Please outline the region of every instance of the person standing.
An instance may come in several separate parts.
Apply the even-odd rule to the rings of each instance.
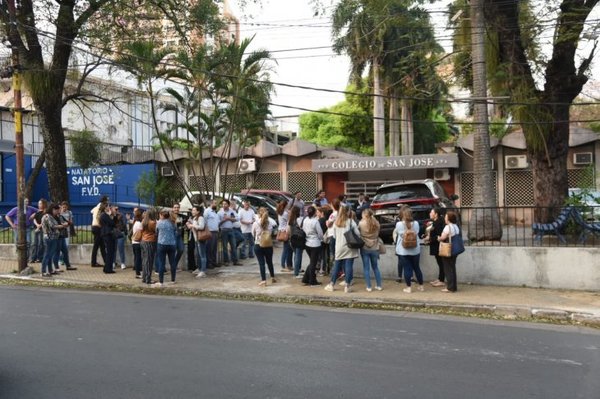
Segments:
[[[118,233],[116,237],[116,247],[115,264],[117,263],[116,258],[117,253],[120,260],[120,265],[122,270],[126,269],[126,265],[125,244],[127,233],[127,225],[122,215],[119,211],[119,206],[112,206],[112,211],[113,219],[115,223],[115,228]]]
[[[217,248],[219,233],[219,217],[216,211],[217,207],[216,200],[212,200],[211,206],[206,209],[203,216],[212,235],[211,239],[207,241],[207,268],[211,269],[220,266],[217,260]]]
[[[25,198],[24,200],[25,214],[25,224],[26,228],[25,233],[28,253],[30,251],[29,247],[31,243],[31,234],[34,228],[34,222],[33,222],[36,212],[38,211],[35,207],[29,206],[29,199]],[[17,244],[18,234],[18,216],[19,210],[17,205],[9,211],[5,216],[5,219],[12,229],[13,233],[13,239],[15,244]]]
[[[289,206],[291,207],[295,207],[299,208],[299,216],[304,218],[305,214],[305,203],[302,199],[302,194],[299,190],[294,193],[294,197],[292,201]]]
[[[159,282],[153,286],[162,287],[164,282],[164,277],[166,266],[166,261],[168,257],[170,268],[171,284],[175,284],[177,268],[176,260],[176,243],[177,227],[173,220],[175,215],[171,215],[169,211],[165,210],[160,212],[160,218],[156,225],[157,243],[157,249],[156,253],[159,277]]]
[[[245,200],[242,202],[243,208],[238,212],[239,217],[239,221],[241,225],[241,230],[243,241],[240,250],[240,259],[246,259],[246,253],[248,253],[248,258],[254,258],[254,242],[253,238],[252,229],[256,216],[255,212],[250,206],[249,201]]]
[[[328,228],[333,231],[333,238],[335,238],[335,258],[334,267],[331,274],[331,281],[325,288],[326,291],[333,291],[340,269],[344,268],[345,282],[344,292],[348,293],[351,292],[351,287],[353,272],[354,259],[358,257],[359,253],[358,249],[349,248],[344,234],[348,231],[352,229],[357,236],[360,235],[357,224],[350,218],[348,207],[340,207],[333,227]]]
[[[404,271],[404,278],[406,286],[403,290],[406,293],[412,293],[412,277],[414,272],[417,279],[418,285],[417,289],[424,292],[423,277],[420,267],[420,248],[418,235],[419,231],[419,223],[413,220],[412,211],[409,207],[404,207],[401,214],[401,220],[396,225],[396,253]],[[408,240],[409,236],[414,234],[415,240],[414,244],[408,244],[413,240]]]
[[[450,257],[444,257],[442,258],[446,280],[446,287],[440,291],[447,293],[452,293],[457,291],[457,281],[456,266],[457,254]],[[453,211],[448,211],[445,216],[445,221],[446,225],[443,230],[442,234],[438,237],[438,241],[447,241],[452,239],[452,237],[462,234],[457,224],[457,214]]]
[[[324,190],[321,190],[317,192],[315,199],[313,202],[313,203],[317,208],[328,204],[327,197],[326,199],[326,194]]]
[[[439,244],[438,237],[442,235],[445,223],[441,213],[441,208],[435,206],[430,212],[430,217],[432,221],[430,226],[426,228],[427,233],[426,240],[429,245],[429,251],[430,255],[435,257],[436,262],[438,266],[438,278],[430,283],[433,287],[440,287],[445,286],[445,274],[443,260],[439,255]]]
[[[242,265],[238,262],[237,253],[237,244],[233,229],[233,223],[239,220],[238,215],[231,209],[229,200],[225,199],[222,202],[222,208],[218,213],[219,221],[219,225],[221,236],[223,255],[223,261],[224,265],[228,265],[230,261],[230,257],[234,265]],[[230,250],[228,255],[228,245]]]
[[[291,246],[294,255],[293,264],[293,271],[295,278],[300,279],[304,276],[300,275],[303,271],[301,267],[302,265],[302,259],[304,248],[298,248]],[[303,228],[302,221],[304,219],[299,217],[299,209],[296,207],[292,207],[290,211],[288,224],[292,226],[295,224]],[[291,229],[290,232],[291,235]]]
[[[323,237],[323,232],[319,223],[314,206],[310,206],[307,210],[307,215],[303,220],[303,229],[306,234],[306,244],[305,248],[309,257],[309,264],[302,279],[302,284],[311,286],[320,285],[321,283],[317,281],[316,274],[316,267],[321,249],[321,245]]]
[[[268,268],[272,283],[276,282],[272,258],[273,252],[272,240],[271,238],[273,229],[275,226],[274,222],[269,219],[267,210],[264,208],[260,208],[257,220],[252,224],[252,233],[255,244],[254,250],[259,264],[259,268],[261,279],[259,286],[267,286],[265,264],[265,262]],[[267,238],[263,238],[263,235],[267,235]]]
[[[292,262],[293,251],[291,247],[289,238],[290,234],[290,231],[288,223],[289,217],[289,213],[287,209],[288,205],[288,201],[284,199],[279,202],[276,210],[278,217],[278,233],[283,234],[288,238],[282,241],[281,267],[281,272],[289,272],[293,271]]]
[[[185,249],[184,242],[184,238],[185,228],[188,218],[188,217],[180,212],[180,203],[174,203],[172,209],[173,207],[173,212],[172,212],[175,225],[176,225],[176,253],[174,262],[177,267],[179,267],[179,262],[183,255]]]
[[[333,227],[337,218],[340,208],[340,202],[337,198],[333,200],[331,205],[333,209],[328,218],[326,223],[327,227],[327,233],[329,244],[329,251],[330,261],[335,264],[335,257],[336,239],[334,234]],[[340,270],[340,276],[336,276],[336,278],[340,277],[344,274],[344,270]]]
[[[136,278],[142,278],[142,257],[141,242],[143,231],[142,222],[143,212],[138,208],[136,208],[133,213],[133,220],[131,241],[132,243],[132,248],[134,259],[134,269]]]
[[[141,240],[142,264],[142,282],[146,284],[153,284],[152,277],[153,268],[155,261],[157,243],[156,228],[156,209],[148,209],[144,214],[142,221],[142,236]]]
[[[105,262],[103,270],[104,274],[110,274],[115,273],[114,268],[114,264],[116,256],[116,241],[117,237],[115,235],[116,224],[113,217],[112,208],[109,204],[102,203],[99,208],[99,218],[101,230],[101,236],[103,240],[106,253]]]
[[[369,197],[363,194],[360,194],[359,197],[356,212],[357,219],[360,221],[362,218],[362,214],[364,210],[370,208],[370,201]]]
[[[379,253],[379,241],[380,223],[374,218],[373,210],[366,208],[362,214],[362,218],[358,224],[361,237],[365,243],[364,247],[360,249],[363,265],[363,270],[367,293],[372,291],[370,275],[370,269],[372,269],[376,280],[376,290],[381,291],[382,289],[382,280],[380,271],[378,267]]]
[[[43,217],[46,212],[48,204],[46,200],[43,198],[38,201],[38,211],[34,215],[33,222],[34,226],[33,233],[34,234],[29,261],[30,263],[41,262],[43,258],[44,254],[44,235],[41,222]]]
[[[97,263],[97,255],[99,249],[104,262],[106,263],[106,251],[103,238],[101,233],[100,216],[101,216],[100,207],[103,203],[106,207],[108,204],[108,196],[102,196],[99,203],[91,210],[92,218],[92,227],[91,227],[94,240],[91,257],[91,267],[101,267],[103,266]]]
[[[59,258],[58,262],[59,266],[61,264],[65,265],[66,270],[73,271],[78,269],[71,266],[69,256],[69,240],[71,228],[73,224],[73,214],[69,209],[69,205],[67,201],[63,201],[60,206],[60,212],[58,218],[61,225],[66,223],[67,228],[61,229],[59,234],[58,243],[58,254]]]
[[[46,213],[42,218],[42,228],[44,236],[46,250],[45,251],[41,267],[41,273],[43,277],[50,277],[51,275],[58,274],[58,240],[60,231],[68,227],[68,225],[59,223],[58,217],[60,208],[57,204],[51,204],[47,209]]]
[[[321,245],[319,259],[317,267],[320,271],[318,273],[319,276],[324,276],[330,272],[329,255],[329,244],[322,240]],[[328,218],[331,213],[331,209],[328,205],[317,208],[317,215],[324,237],[326,237],[328,228],[326,223]]]
[[[202,278],[206,277],[207,263],[207,254],[206,250],[207,246],[207,241],[197,240],[195,241],[196,251],[196,259],[197,268],[194,272],[198,278]],[[196,205],[192,207],[192,216],[187,223],[188,229],[197,237],[199,232],[207,228],[206,220],[203,216],[205,210],[200,206]]]

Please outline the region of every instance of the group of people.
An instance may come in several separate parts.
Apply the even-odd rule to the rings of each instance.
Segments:
[[[68,270],[78,270],[71,265],[69,259],[69,238],[75,234],[73,215],[69,208],[68,202],[64,201],[60,203],[50,203],[43,198],[38,201],[38,208],[30,206],[28,198],[24,200],[25,222],[26,229],[25,235],[28,246],[28,263],[34,263],[41,262],[41,273],[43,277],[50,277]],[[6,221],[12,229],[15,243],[17,242],[18,230],[18,207],[14,207],[5,216]]]

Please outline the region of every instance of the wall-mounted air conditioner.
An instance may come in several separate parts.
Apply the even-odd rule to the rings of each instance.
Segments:
[[[165,167],[161,167],[161,176],[167,177],[172,176],[174,176],[174,171],[173,167],[169,166],[163,166]]]
[[[449,180],[451,176],[450,175],[449,169],[445,168],[442,168],[438,169],[434,169],[434,179],[438,181],[445,181]]]
[[[508,169],[524,169],[528,167],[529,165],[526,155],[509,155],[505,156],[505,168]]]
[[[590,152],[583,152],[579,153],[574,153],[573,156],[573,164],[576,165],[588,165],[592,164],[593,160],[593,154]]]
[[[254,158],[247,158],[243,159],[240,159],[239,162],[238,166],[240,174],[241,173],[248,173],[256,171],[256,159]]]

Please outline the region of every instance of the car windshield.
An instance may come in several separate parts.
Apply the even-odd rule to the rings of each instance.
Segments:
[[[373,201],[384,201],[407,200],[419,198],[434,198],[428,187],[422,184],[409,184],[411,185],[406,185],[386,187],[378,189]]]

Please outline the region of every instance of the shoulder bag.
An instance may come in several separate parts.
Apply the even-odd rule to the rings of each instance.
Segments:
[[[279,230],[277,233],[276,240],[281,242],[285,242],[288,241],[289,237],[288,230],[286,229],[282,230]]]
[[[450,231],[448,242],[439,242],[439,251],[438,255],[441,257],[450,257],[457,256],[465,251],[464,244],[462,237],[459,230],[459,234],[453,235],[452,232],[453,228],[451,226]]]
[[[355,233],[352,222],[351,224],[350,222],[350,228],[344,234],[344,236],[346,240],[346,245],[351,249],[362,249],[365,244],[361,237]]]

